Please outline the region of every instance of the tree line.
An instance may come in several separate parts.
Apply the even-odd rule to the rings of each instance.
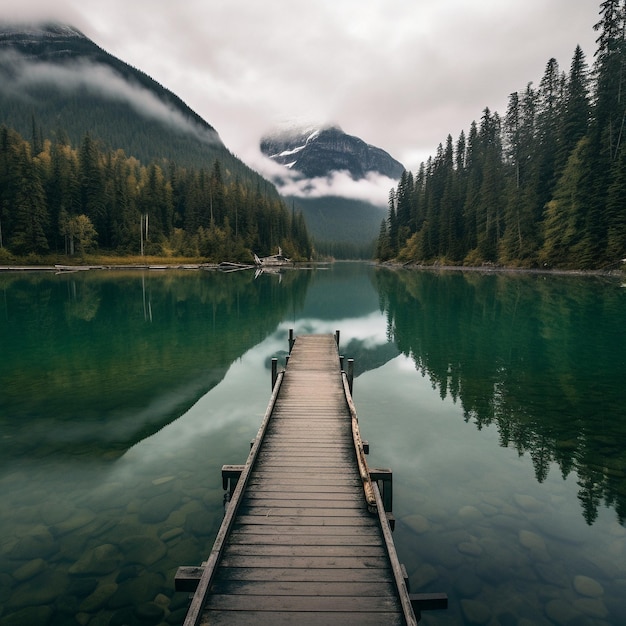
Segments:
[[[568,72],[561,71],[555,58],[550,59],[538,87],[528,84],[524,90],[510,94],[505,118],[485,107],[479,123],[472,122],[467,136],[463,130],[455,143],[451,135],[415,174],[405,171],[397,187],[390,191],[388,215],[381,225],[375,256],[381,260],[396,259],[403,262],[477,265],[486,264],[527,267],[582,268],[607,268],[619,265],[626,254],[626,0],[606,0],[600,4],[600,19],[594,28],[599,33],[594,63],[590,69],[581,47],[577,46]]]
[[[33,138],[26,141],[17,131],[0,125],[0,248],[16,255],[56,253],[84,254],[97,248],[122,254],[146,254],[202,257],[212,261],[231,260],[250,261],[253,253],[268,254],[281,245],[285,254],[297,259],[311,257],[311,243],[302,214],[288,209],[269,183],[264,188],[260,180],[254,185],[224,171],[218,159],[208,168],[181,167],[172,162],[151,161],[147,166],[120,150],[104,149],[98,141],[86,134],[77,148],[64,139],[43,139],[33,121]]]

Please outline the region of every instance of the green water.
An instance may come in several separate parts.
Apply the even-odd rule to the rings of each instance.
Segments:
[[[208,555],[223,514],[222,463],[243,463],[270,397],[270,358],[285,356],[289,327],[300,333],[341,331],[341,352],[355,361],[354,393],[363,436],[371,442],[370,466],[393,468],[397,547],[414,592],[445,591],[451,599],[448,611],[423,613],[423,624],[520,624],[616,625],[626,623],[626,411],[623,400],[626,357],[626,290],[614,279],[466,273],[395,272],[357,264],[339,264],[331,268],[255,277],[252,273],[166,272],[90,272],[67,274],[0,274],[0,626],[181,624],[188,596],[173,591],[176,567],[199,564]]]

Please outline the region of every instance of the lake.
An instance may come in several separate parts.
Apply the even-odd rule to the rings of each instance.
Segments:
[[[626,361],[626,289],[617,278],[485,272],[389,270],[362,263],[340,263],[281,275],[172,270],[0,274],[0,626],[102,626],[183,624],[188,594],[174,592],[174,575],[179,565],[197,565],[208,556],[224,512],[221,465],[244,463],[269,401],[272,356],[284,364],[289,334],[341,332],[341,354],[355,359],[354,397],[363,437],[370,442],[369,466],[391,468],[394,476],[395,543],[413,592],[447,592],[449,610],[423,613],[421,624],[451,624],[604,626],[626,624],[626,404],[624,400]]]

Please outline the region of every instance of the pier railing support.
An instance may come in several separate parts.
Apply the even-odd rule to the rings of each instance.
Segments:
[[[240,476],[244,468],[244,465],[223,465],[222,470],[222,479],[223,489],[229,492],[229,495],[232,496]],[[254,439],[251,443],[251,448],[254,443]]]
[[[277,358],[272,358],[271,363],[271,385],[272,391],[274,388],[276,383],[277,377],[277,362],[278,362]]]
[[[371,480],[381,484],[382,486],[381,495],[384,506],[384,510],[387,512],[392,512],[393,508],[393,473],[391,469],[373,468],[370,471],[370,476]]]
[[[352,394],[353,396],[353,389],[354,367],[354,359],[348,359],[348,367],[347,374],[348,384],[351,396]]]
[[[295,339],[294,338],[294,331],[293,329],[289,329],[289,337],[288,341],[289,347],[289,353],[291,353],[294,343]]]

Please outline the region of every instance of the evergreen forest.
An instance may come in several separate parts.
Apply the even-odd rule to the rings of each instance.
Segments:
[[[600,4],[599,21],[595,24],[597,48],[591,66],[577,45],[568,72],[561,70],[555,58],[549,59],[538,87],[530,83],[521,91],[510,94],[505,117],[485,107],[479,122],[475,122],[454,141],[450,134],[415,174],[405,171],[397,187],[390,192],[387,218],[382,222],[376,248],[377,259],[422,264],[594,269],[618,268],[626,254],[626,0],[605,0]]]
[[[275,252],[279,245],[293,260],[311,257],[311,244],[302,214],[288,209],[272,185],[258,178],[256,184],[225,171],[217,158],[210,167],[183,167],[172,161],[151,161],[146,164],[118,149],[105,148],[101,142],[87,133],[76,147],[64,138],[44,139],[33,119],[33,136],[29,140],[5,125],[0,126],[0,261],[30,255],[33,260],[47,254],[82,256],[96,250],[128,255],[200,257],[209,261],[252,261],[252,252],[263,255]]]

